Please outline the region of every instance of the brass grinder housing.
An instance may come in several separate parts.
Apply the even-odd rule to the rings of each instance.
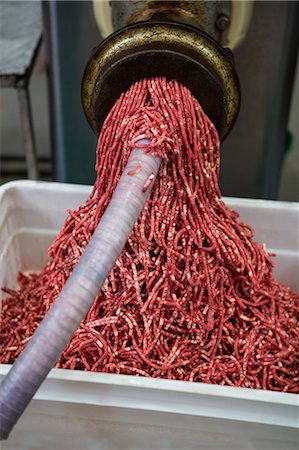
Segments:
[[[82,104],[88,121],[95,133],[99,134],[104,121],[115,102],[121,94],[129,88],[132,83],[146,77],[152,77],[163,76],[170,80],[175,79],[183,83],[199,101],[205,112],[216,126],[221,141],[227,136],[233,126],[238,114],[240,103],[240,90],[238,78],[232,62],[231,50],[225,49],[212,38],[201,30],[188,25],[165,21],[157,22],[138,22],[126,27],[112,34],[96,48],[86,67],[82,83]]]

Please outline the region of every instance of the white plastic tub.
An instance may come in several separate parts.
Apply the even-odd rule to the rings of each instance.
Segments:
[[[256,449],[287,450],[297,448],[298,426],[298,395],[255,390],[127,376],[92,373],[53,369],[49,375],[2,449],[41,449],[76,450],[95,449],[146,450],[167,449]],[[84,186],[26,181],[19,181],[3,185],[0,189],[0,285],[14,287],[18,271],[39,270],[47,260],[47,248],[61,227],[66,216],[66,209],[73,209],[85,200],[91,188]],[[258,240],[267,244],[268,249],[276,253],[276,274],[279,279],[299,291],[299,242],[298,238],[299,204],[229,198],[225,202],[240,212],[242,219],[254,226]],[[9,366],[1,365],[1,378],[8,372]]]

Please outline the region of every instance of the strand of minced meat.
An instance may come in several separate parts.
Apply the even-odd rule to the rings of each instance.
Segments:
[[[155,77],[136,82],[115,104],[105,122],[98,140],[96,167],[97,177],[92,193],[84,204],[74,211],[70,211],[64,226],[49,250],[50,261],[39,274],[19,275],[19,290],[4,289],[9,295],[3,304],[1,327],[1,363],[12,363],[20,353],[70,275],[108,204],[132,148],[142,138],[150,138],[156,154],[163,157],[161,169],[148,201],[120,257],[89,312],[60,358],[56,367],[103,372],[129,374],[291,392],[298,392],[298,296],[273,278],[273,264],[265,248],[253,240],[253,230],[239,220],[238,214],[223,203],[218,184],[219,160],[219,139],[215,128],[188,89],[177,82]],[[141,168],[137,167],[130,175],[134,176]],[[143,189],[152,183],[150,178]]]

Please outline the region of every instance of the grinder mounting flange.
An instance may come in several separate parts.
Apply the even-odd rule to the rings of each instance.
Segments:
[[[231,129],[235,121],[239,110],[240,100],[240,90],[238,78],[233,64],[231,52],[223,47],[203,31],[188,25],[164,21],[157,22],[150,21],[136,23],[126,27],[112,34],[96,48],[86,67],[82,83],[82,104],[88,121],[95,133],[99,133],[104,121],[113,105],[122,92],[128,89],[133,82],[146,77],[164,76],[168,79],[175,79],[183,83],[199,101],[205,112],[216,126],[221,140],[225,138]]]

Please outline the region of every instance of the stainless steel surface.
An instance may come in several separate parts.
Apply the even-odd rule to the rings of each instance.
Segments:
[[[133,0],[123,1],[115,0],[111,0],[110,4],[112,8],[112,20],[115,31],[116,30],[136,22],[152,19],[156,19],[160,20],[162,18],[199,27],[223,45],[227,36],[227,27],[219,27],[219,21],[223,24],[223,17],[227,17],[229,21],[231,10],[231,1],[216,1],[196,0],[196,1],[182,0],[178,1],[166,0],[155,1],[151,0],[143,0],[139,1]]]
[[[18,85],[26,83],[29,76],[41,41],[42,29],[41,9],[40,2],[13,1],[0,1],[0,46],[1,50],[0,59],[0,87],[6,87]]]
[[[0,46],[1,50],[0,61],[0,87],[13,87],[17,89],[20,108],[21,122],[26,160],[28,178],[33,179],[38,179],[38,173],[35,142],[28,85],[30,77],[37,55],[41,43],[42,33],[41,8],[39,2],[6,2],[0,1]]]

